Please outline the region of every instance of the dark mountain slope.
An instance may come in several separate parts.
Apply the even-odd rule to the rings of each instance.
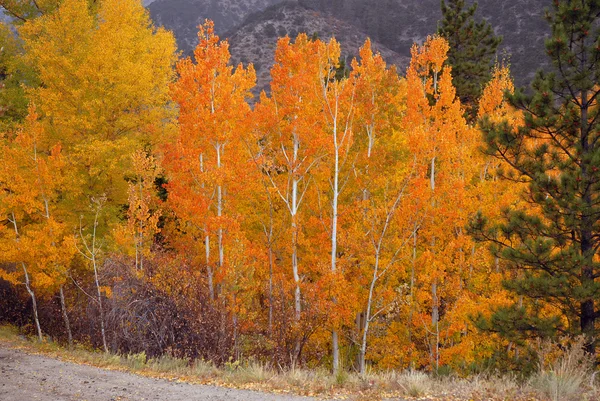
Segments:
[[[352,58],[358,56],[358,51],[367,38],[366,34],[350,24],[327,15],[306,9],[295,2],[285,2],[268,8],[262,12],[251,15],[241,26],[223,36],[229,39],[233,62],[236,64],[240,62],[245,64],[253,63],[257,72],[257,90],[266,89],[270,78],[269,72],[273,63],[274,53],[278,38],[287,35],[294,38],[300,33],[317,34],[319,38],[327,41],[333,36],[339,41],[342,47],[342,55],[349,65]],[[373,43],[373,48],[381,53],[388,63],[402,65],[407,63],[408,59],[378,43]]]
[[[174,32],[180,49],[187,54],[191,52],[197,43],[197,27],[207,19],[214,20],[217,33],[221,34],[240,24],[249,15],[283,0],[155,0],[147,7],[154,22]]]
[[[437,31],[437,22],[441,17],[440,0],[299,0],[300,5],[348,21],[381,43],[402,55],[408,55],[413,42],[422,43],[427,36]],[[510,56],[511,66],[519,84],[529,81],[541,63],[546,61],[544,46],[544,40],[549,32],[548,24],[543,20],[544,8],[551,5],[550,0],[479,0],[476,18],[484,18],[489,20],[498,35],[502,35],[504,39],[499,51]]]
[[[288,1],[281,5],[282,0],[156,0],[148,7],[155,22],[173,30],[184,53],[189,54],[197,42],[197,26],[207,18],[215,20],[217,33],[231,39],[232,53],[236,61],[253,62],[258,68],[262,85],[265,72],[272,62],[273,49],[277,37],[287,34],[293,37],[299,32],[318,33],[324,38],[334,35],[342,42],[346,55],[356,54],[357,44],[369,36],[376,42],[389,63],[396,63],[403,73],[410,56],[410,48],[414,42],[422,43],[428,35],[435,33],[441,14],[439,0],[308,0]],[[550,0],[479,0],[478,18],[489,19],[497,33],[504,37],[500,58],[508,55],[517,84],[521,85],[529,82],[536,70],[545,62],[544,40],[550,30],[542,18],[544,7],[550,6]]]

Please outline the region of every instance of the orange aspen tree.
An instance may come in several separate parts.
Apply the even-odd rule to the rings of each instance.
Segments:
[[[290,219],[290,239],[291,267],[294,285],[294,319],[296,323],[300,322],[302,310],[302,276],[299,264],[299,241],[303,227],[300,212],[311,184],[311,171],[325,155],[326,138],[323,134],[323,114],[322,79],[331,73],[328,54],[338,45],[334,42],[326,44],[318,40],[312,41],[304,34],[300,34],[293,44],[288,37],[279,40],[275,55],[275,63],[271,71],[271,98],[261,98],[261,108],[272,117],[267,139],[273,151],[272,158],[273,168],[266,171],[273,189],[284,204]],[[301,351],[301,345],[298,339],[291,362],[295,363]]]
[[[468,137],[473,134],[463,118],[460,102],[456,98],[452,80],[450,67],[444,65],[448,48],[447,42],[442,37],[429,37],[422,47],[413,46],[411,63],[407,73],[407,112],[405,120],[406,128],[411,133],[410,145],[417,158],[420,169],[417,179],[429,181],[428,205],[425,209],[424,226],[418,230],[428,243],[423,260],[427,265],[426,279],[430,284],[430,301],[431,313],[429,325],[424,324],[427,335],[432,338],[428,341],[431,365],[436,371],[440,366],[440,299],[443,291],[439,288],[442,283],[446,284],[452,265],[447,262],[449,255],[455,244],[457,237],[464,236],[460,228],[460,215],[461,209],[451,205],[453,197],[462,196],[466,182],[462,161],[468,152],[463,145],[469,141]],[[463,201],[458,197],[458,206]]]
[[[217,276],[225,275],[225,234],[228,224],[225,208],[226,203],[225,192],[229,194],[234,190],[233,171],[243,149],[242,135],[244,121],[250,110],[246,99],[251,97],[250,89],[255,85],[256,76],[252,65],[245,69],[240,65],[235,69],[229,65],[230,55],[227,41],[220,41],[214,32],[214,24],[208,20],[199,30],[199,43],[194,52],[196,63],[188,58],[177,63],[178,80],[172,87],[172,97],[179,107],[179,130],[176,140],[176,146],[166,154],[166,161],[172,181],[168,188],[173,194],[174,211],[184,207],[183,215],[197,214],[209,217],[203,222],[195,225],[204,230],[204,241],[209,287],[211,298],[215,298],[217,293],[214,273],[211,266],[210,247],[211,226],[215,227],[217,242]],[[189,192],[200,194],[203,199],[202,205],[189,205]],[[190,214],[189,206],[200,209]],[[183,199],[181,206],[176,204]]]
[[[358,364],[360,373],[365,375],[369,330],[375,318],[386,311],[391,303],[393,276],[403,255],[405,246],[412,232],[410,223],[413,216],[406,204],[410,189],[408,185],[412,167],[404,135],[399,126],[405,103],[405,86],[399,79],[394,69],[388,68],[381,55],[372,53],[370,40],[360,49],[360,63],[354,59],[351,77],[356,83],[356,150],[358,154],[353,163],[355,186],[355,201],[350,205],[355,215],[357,231],[350,234],[348,241],[354,242],[352,249],[358,262],[361,280],[356,283],[358,292],[367,292],[361,298],[358,316],[359,349]],[[369,247],[363,246],[366,237]]]
[[[322,60],[325,64],[319,70],[321,74],[323,113],[324,122],[323,126],[324,134],[329,136],[329,143],[327,147],[328,175],[331,193],[331,211],[330,238],[331,242],[330,255],[330,270],[335,284],[330,287],[335,289],[332,299],[335,306],[337,306],[337,297],[335,293],[343,294],[345,286],[342,277],[338,271],[338,249],[340,197],[350,177],[349,167],[352,158],[353,124],[355,109],[355,80],[344,77],[337,79],[336,75],[341,51],[339,43],[333,38],[324,49],[326,53]],[[334,375],[338,374],[340,368],[338,331],[340,324],[335,317],[332,322],[332,370]],[[342,308],[348,308],[348,305],[341,305]],[[332,315],[339,315],[336,310]]]
[[[473,256],[469,263],[469,273],[468,290],[464,290],[461,299],[457,300],[460,306],[449,312],[451,322],[449,328],[450,332],[462,331],[462,341],[445,350],[445,359],[455,365],[472,363],[482,358],[489,358],[495,352],[507,355],[516,352],[518,356],[518,349],[511,343],[492,333],[479,331],[471,322],[473,316],[489,319],[493,311],[499,307],[508,306],[513,300],[512,295],[504,289],[502,282],[509,276],[497,257],[492,256],[485,246],[472,244]],[[473,206],[470,211],[471,216],[480,211],[493,221],[499,218],[503,209],[514,206],[522,203],[519,194],[522,189],[522,184],[499,179],[501,175],[510,173],[510,168],[491,156],[481,154],[476,164],[478,169],[474,180],[478,183],[472,191]],[[514,87],[508,66],[496,65],[492,73],[492,78],[483,90],[478,109],[478,118],[498,123],[505,121],[516,130],[522,123],[522,114],[509,104],[504,95],[506,91],[513,93]]]
[[[259,226],[261,230],[248,230],[247,235],[253,244],[262,243],[262,249],[265,254],[263,261],[268,267],[267,297],[269,306],[268,311],[268,329],[269,337],[272,341],[276,328],[280,332],[283,327],[276,327],[275,316],[275,286],[283,286],[280,265],[277,256],[281,251],[279,242],[286,227],[284,204],[273,189],[269,175],[279,168],[274,164],[274,151],[269,133],[276,129],[277,123],[273,111],[263,105],[269,103],[264,91],[261,95],[261,101],[257,103],[250,118],[252,122],[250,129],[251,136],[244,141],[252,163],[249,180],[255,181],[258,185],[247,195],[247,204],[250,210],[245,216],[249,226]]]
[[[43,339],[38,317],[36,291],[47,292],[59,287],[63,318],[70,345],[72,338],[63,292],[63,285],[67,277],[67,266],[75,253],[67,225],[60,221],[59,199],[64,191],[66,180],[60,146],[49,146],[47,135],[39,121],[34,107],[30,107],[27,119],[14,138],[2,151],[2,167],[0,179],[5,190],[0,200],[0,204],[8,225],[2,226],[0,259],[17,268],[11,271],[0,270],[0,275],[10,282],[17,284],[23,283],[32,300],[34,320],[39,339]]]

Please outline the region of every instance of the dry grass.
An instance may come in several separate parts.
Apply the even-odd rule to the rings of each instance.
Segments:
[[[378,400],[388,397],[399,397],[403,399],[486,400],[526,401],[538,400],[543,401],[600,400],[600,393],[589,365],[582,365],[582,348],[572,348],[562,357],[554,359],[551,364],[541,365],[539,373],[529,382],[524,384],[509,376],[472,376],[468,378],[449,377],[437,378],[418,371],[367,372],[364,376],[347,372],[334,376],[324,369],[293,369],[279,371],[263,363],[252,360],[241,362],[232,360],[217,368],[213,363],[201,360],[191,361],[167,355],[149,359],[144,353],[127,355],[106,354],[78,345],[69,351],[50,341],[42,343],[21,336],[16,328],[9,326],[0,326],[0,340],[27,351],[41,353],[65,360],[116,370],[128,371],[148,376],[182,380],[197,383],[211,384],[278,392],[285,392],[329,398],[341,398],[359,401]]]
[[[566,341],[568,345],[562,346],[557,343],[546,341],[539,348],[540,361],[538,372],[530,379],[530,385],[544,397],[552,401],[565,401],[596,400],[600,399],[600,389],[597,385],[593,367],[594,362],[592,357],[584,351],[585,340],[582,335],[572,341]]]

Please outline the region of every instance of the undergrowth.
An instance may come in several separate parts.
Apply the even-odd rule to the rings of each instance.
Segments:
[[[211,384],[268,391],[285,392],[329,398],[341,398],[359,401],[382,399],[388,397],[402,397],[406,399],[507,400],[537,400],[542,401],[595,400],[600,399],[600,390],[595,383],[588,360],[584,358],[580,348],[572,347],[563,355],[555,358],[551,365],[541,365],[539,370],[528,382],[519,382],[512,376],[491,376],[477,375],[466,378],[452,376],[436,377],[420,371],[408,371],[368,372],[362,376],[352,372],[345,372],[341,375],[334,376],[324,369],[308,369],[294,368],[286,370],[279,370],[255,360],[239,361],[231,360],[219,367],[208,361],[183,359],[168,355],[148,359],[145,353],[121,355],[100,352],[80,345],[67,349],[47,339],[42,343],[19,334],[19,329],[8,325],[0,325],[0,340],[10,346],[59,358],[68,361],[114,370],[122,370],[147,376],[181,380],[193,383]],[[580,365],[583,357],[584,365]]]

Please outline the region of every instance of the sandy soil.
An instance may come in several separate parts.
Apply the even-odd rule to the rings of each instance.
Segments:
[[[142,401],[146,400],[167,401],[273,401],[306,401],[312,398],[304,397],[279,395],[210,386],[171,382],[166,380],[155,379],[122,372],[105,370],[89,366],[65,362],[44,356],[28,354],[22,351],[9,348],[0,342],[0,401]]]

